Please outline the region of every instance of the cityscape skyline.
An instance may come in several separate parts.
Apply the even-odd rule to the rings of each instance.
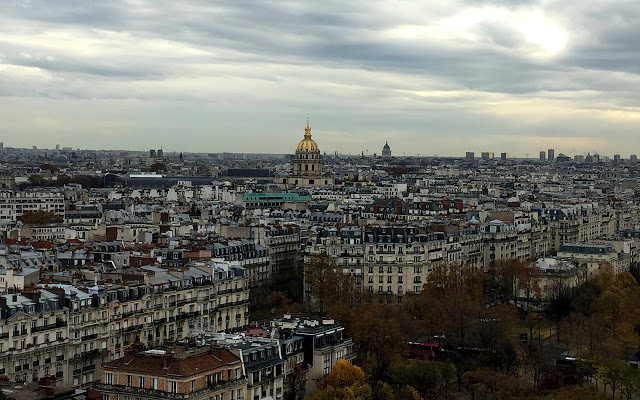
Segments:
[[[304,117],[310,114],[316,137],[323,150],[356,154],[391,140],[395,154],[460,154],[466,149],[498,149],[522,156],[543,141],[545,147],[562,148],[566,154],[621,153],[636,138],[638,102],[632,88],[638,79],[635,29],[628,16],[640,13],[640,5],[612,2],[593,4],[582,9],[559,3],[532,1],[512,3],[459,1],[445,4],[413,4],[398,8],[383,2],[353,2],[347,7],[336,3],[256,4],[193,1],[174,4],[107,2],[76,3],[59,2],[52,8],[43,1],[4,2],[0,7],[2,109],[0,135],[11,146],[26,147],[33,143],[46,148],[62,142],[78,147],[119,147],[144,148],[151,140],[183,152],[200,150],[238,152],[277,152],[300,135]]]
[[[535,160],[548,162],[548,151],[555,152],[555,149],[541,150],[537,158],[534,151],[523,155],[506,152],[478,151],[467,151],[462,154],[449,155],[427,154],[401,154],[393,153],[387,156],[383,156],[382,151],[371,150],[368,149],[359,153],[343,153],[336,151],[320,151],[324,155],[334,155],[354,157],[363,155],[369,157],[374,156],[381,157],[432,158],[462,158],[478,160],[502,160],[502,161],[514,159],[523,160]],[[74,148],[57,144],[52,147],[40,147],[36,146],[20,147],[5,146],[4,143],[0,142],[0,152],[5,149],[14,149],[30,151],[53,151],[60,152],[91,151],[121,152],[144,153],[151,152],[150,157],[154,158],[156,153],[155,149],[142,149],[138,148],[134,149],[118,148],[109,149],[87,148]],[[179,154],[196,154],[200,155],[207,154],[230,154],[247,155],[256,154],[280,156],[291,155],[293,152],[272,153],[268,152],[231,152],[227,151],[207,152],[193,152],[181,151],[173,149],[164,149],[160,148],[157,152],[175,156]],[[637,161],[637,153],[621,154],[602,154],[595,151],[575,154],[566,154],[559,151],[554,160],[559,156],[568,157],[575,161],[575,157],[585,157],[591,155],[613,160],[617,157],[621,158],[617,161]],[[382,150],[386,147],[390,148],[386,140]]]

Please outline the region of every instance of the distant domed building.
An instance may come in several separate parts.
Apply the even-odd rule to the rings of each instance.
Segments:
[[[390,147],[388,144],[388,142],[386,142],[383,148],[382,153],[382,157],[391,157],[391,152]]]
[[[300,187],[305,188],[320,187],[334,184],[334,177],[324,176],[322,172],[322,157],[319,149],[316,143],[311,136],[311,130],[308,119],[304,137],[297,146],[294,157],[292,161],[292,168],[291,175],[287,177],[276,178],[273,183],[284,184],[286,188]]]

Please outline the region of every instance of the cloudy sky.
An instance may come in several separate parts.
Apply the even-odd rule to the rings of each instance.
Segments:
[[[465,151],[490,151],[533,156],[550,146],[563,153],[640,154],[640,53],[640,2],[607,0],[558,1],[498,0],[395,1],[355,0],[292,1],[44,0],[1,0],[0,9],[0,139],[6,146],[51,148],[58,144],[76,148],[145,149],[162,146],[167,151],[230,152],[292,152],[303,134],[307,115],[311,118],[313,134],[323,152],[379,153],[386,139],[395,154],[463,155]]]

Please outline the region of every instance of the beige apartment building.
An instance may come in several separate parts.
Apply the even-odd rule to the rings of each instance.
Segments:
[[[0,370],[11,379],[29,382],[54,373],[62,385],[75,386],[97,380],[95,369],[102,362],[122,357],[126,347],[135,343],[156,346],[166,342],[185,338],[190,331],[211,331],[238,330],[249,323],[249,293],[246,275],[241,267],[200,266],[181,270],[148,269],[142,280],[123,285],[96,285],[80,289],[72,285],[60,284],[41,285],[19,293],[0,296],[0,316],[5,322],[0,329]]]

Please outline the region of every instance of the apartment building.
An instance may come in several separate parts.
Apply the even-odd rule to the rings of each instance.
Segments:
[[[216,345],[227,349],[238,356],[242,363],[244,374],[247,378],[247,399],[258,400],[282,400],[284,395],[284,370],[285,362],[282,356],[279,339],[265,337],[251,337],[244,334],[240,335],[232,335],[219,333],[206,336],[207,340]]]
[[[143,350],[136,346],[129,350],[122,358],[104,363],[100,369],[100,383],[91,385],[103,394],[103,400],[125,400],[131,398],[149,400],[163,399],[224,400],[244,400],[247,392],[247,382],[243,364],[240,358],[228,350],[214,346],[192,346],[188,343],[174,343],[170,348]]]
[[[0,219],[3,219],[15,222],[25,213],[38,211],[40,210],[52,212],[63,217],[65,213],[65,202],[64,195],[58,192],[44,191],[0,191]]]
[[[79,285],[49,283],[27,288],[20,292],[0,296],[0,316],[4,323],[0,332],[0,362],[8,378],[31,382],[45,375],[55,374],[63,386],[79,385],[96,380],[95,367],[102,362],[122,357],[126,347],[136,343],[143,345],[155,346],[185,338],[192,331],[239,330],[249,323],[249,292],[245,270],[241,267],[218,262],[213,265],[205,265],[177,270],[149,266],[121,273],[119,281],[125,284]]]
[[[267,248],[248,239],[222,241],[211,244],[211,253],[213,257],[223,259],[226,261],[236,262],[246,270],[247,274],[249,287],[252,297],[267,293],[271,277],[269,253]]]
[[[360,293],[363,288],[364,258],[364,254],[363,233],[361,228],[357,226],[345,226],[338,228],[332,227],[324,228],[320,226],[316,226],[311,229],[308,241],[308,249],[307,253],[309,256],[323,254],[329,256],[333,264],[339,268],[343,274],[354,277],[355,290]]]
[[[370,226],[364,233],[365,260],[364,285],[369,292],[382,294],[402,296],[406,293],[419,293],[428,275],[436,264],[446,263],[447,257],[446,249],[447,239],[445,233],[433,233],[429,234],[419,233],[417,228],[409,226]]]
[[[613,244],[607,243],[567,243],[562,245],[556,256],[560,258],[565,258],[573,261],[577,263],[586,265],[587,274],[590,277],[602,271],[607,271],[614,274],[629,271],[631,262],[631,255],[622,251],[617,251]]]
[[[302,299],[303,291],[303,258],[300,226],[292,224],[285,224],[281,225],[275,224],[273,225],[266,225],[258,227],[253,230],[253,236],[255,243],[266,248],[269,255],[270,281],[270,287],[285,291],[291,298]]]

